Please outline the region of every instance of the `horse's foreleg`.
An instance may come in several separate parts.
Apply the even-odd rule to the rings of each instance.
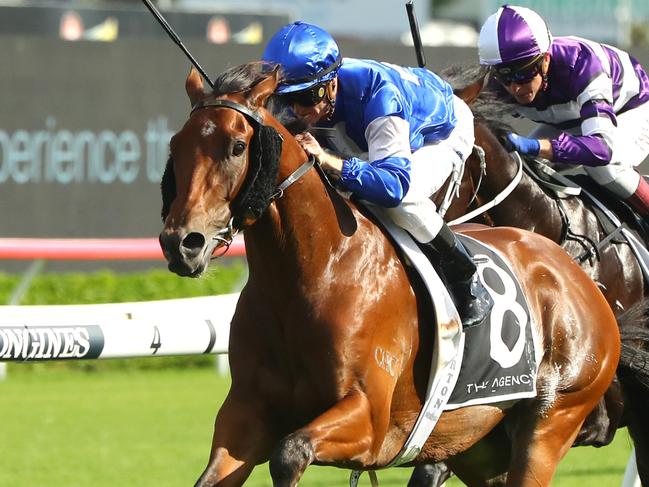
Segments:
[[[194,487],[237,487],[243,485],[253,469],[255,465],[267,460],[272,444],[268,427],[260,417],[256,399],[251,397],[247,400],[235,399],[231,392],[216,417],[211,453],[208,465],[196,483]]]
[[[272,453],[269,464],[274,487],[294,487],[309,464],[314,462],[333,463],[343,463],[356,462],[364,465],[371,457],[370,451],[373,445],[374,433],[372,425],[372,416],[369,400],[363,393],[356,391],[351,393],[331,408],[307,425],[284,438]]]
[[[442,462],[437,463],[417,465],[414,469],[408,482],[407,487],[438,487],[443,485],[446,480],[452,476],[452,472],[446,463]]]

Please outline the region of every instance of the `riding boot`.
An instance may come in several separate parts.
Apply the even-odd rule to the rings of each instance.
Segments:
[[[455,304],[463,324],[463,328],[468,328],[480,324],[489,313],[493,305],[493,299],[484,287],[478,277],[475,264],[465,248],[448,226],[444,224],[438,235],[431,241],[427,243],[439,256],[439,270]]]

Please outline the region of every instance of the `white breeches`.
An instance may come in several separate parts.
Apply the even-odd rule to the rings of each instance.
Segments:
[[[595,181],[608,189],[621,198],[626,198],[632,195],[638,187],[640,176],[635,167],[644,161],[649,155],[649,102],[617,116],[617,126],[614,132],[613,152],[611,161],[608,165],[595,167],[581,166],[584,171]],[[554,138],[562,132],[551,125],[540,124],[530,133],[530,137],[539,138]]]
[[[439,232],[443,223],[443,219],[437,212],[436,206],[429,198],[439,190],[454,171],[459,171],[462,164],[470,155],[473,149],[474,139],[474,128],[473,115],[466,103],[459,98],[454,97],[454,106],[457,124],[447,139],[423,146],[412,154],[411,160],[412,164],[410,189],[398,207],[384,209],[387,215],[398,225],[406,230],[421,243],[426,243],[432,240]]]

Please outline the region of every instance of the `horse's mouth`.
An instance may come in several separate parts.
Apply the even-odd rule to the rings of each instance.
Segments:
[[[217,240],[213,240],[204,246],[199,255],[191,258],[174,258],[168,259],[168,269],[172,272],[182,277],[196,278],[201,276],[206,270],[211,260],[220,257],[224,252],[220,253],[214,257],[213,253],[223,247]]]
[[[175,260],[168,262],[168,270],[176,274],[181,277],[185,277],[196,278],[203,274],[203,273],[207,267],[207,262],[199,262],[198,265],[193,265],[193,263],[182,261]]]

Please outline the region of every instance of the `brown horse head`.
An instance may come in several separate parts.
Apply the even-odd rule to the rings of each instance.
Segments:
[[[160,235],[160,243],[171,270],[181,275],[198,276],[205,270],[215,248],[228,244],[233,232],[244,228],[256,220],[267,207],[277,183],[280,156],[282,148],[281,126],[273,127],[265,123],[266,112],[264,106],[278,84],[279,70],[262,63],[251,63],[228,73],[217,80],[215,93],[204,93],[202,79],[196,70],[192,69],[186,81],[185,89],[192,108],[188,119],[181,130],[170,141],[170,157],[162,183],[164,228]]]

